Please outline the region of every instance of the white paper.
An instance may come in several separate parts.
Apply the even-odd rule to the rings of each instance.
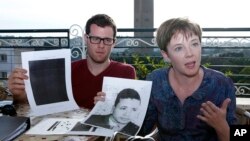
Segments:
[[[48,119],[44,119],[33,127],[28,130],[25,134],[34,134],[45,135],[60,134],[64,134],[68,132],[74,127],[76,123],[82,120],[83,119],[76,119],[58,118],[46,118]]]
[[[143,122],[146,112],[150,95],[152,83],[151,81],[147,81],[127,79],[110,77],[104,77],[103,86],[103,90],[106,94],[106,101],[104,102],[98,102],[94,108],[90,113],[90,114],[85,117],[79,118],[47,118],[43,120],[37,124],[28,131],[27,130],[26,134],[50,135],[60,134],[71,135],[88,135],[103,136],[112,137],[116,131],[110,129],[99,127],[94,125],[94,126],[88,124],[84,124],[85,119],[91,115],[91,114],[102,113],[106,113],[110,112],[110,110],[111,106],[116,98],[117,93],[121,90],[125,88],[132,88],[138,91],[140,95],[141,99],[141,105],[138,113],[133,120],[137,125],[141,126]],[[58,123],[57,125],[54,123]]]
[[[22,62],[22,67],[28,71],[27,74],[29,77],[29,79],[24,81],[25,83],[25,88],[30,106],[31,110],[30,116],[38,116],[67,111],[72,110],[79,109],[79,108],[74,99],[72,91],[71,78],[71,49],[58,49],[56,50],[37,51],[25,52],[21,52]]]
[[[91,135],[106,136],[110,136],[114,133],[111,131],[103,128],[91,127],[92,126],[82,124],[82,120],[84,119],[74,118],[45,118],[33,127],[32,127],[24,134],[35,135],[58,135],[62,134],[71,135]]]
[[[112,108],[117,95],[120,91],[126,88],[130,88],[136,90],[140,96],[141,99],[141,103],[139,109],[136,114],[133,115],[132,123],[136,123],[134,124],[140,127],[139,128],[136,133],[133,133],[136,135],[140,128],[144,120],[144,119],[148,105],[149,100],[151,91],[152,83],[152,81],[137,80],[120,78],[110,77],[104,77],[102,91],[106,93],[106,97],[104,102],[100,101],[98,102],[89,114],[83,121],[84,124],[88,124],[94,126],[100,127],[97,122],[98,121],[95,121],[91,123],[85,122],[93,115],[104,115],[111,114],[112,112]],[[111,129],[103,127],[106,128],[104,129],[111,130],[113,133],[116,132],[118,131],[115,129]],[[124,134],[126,134],[125,131]]]

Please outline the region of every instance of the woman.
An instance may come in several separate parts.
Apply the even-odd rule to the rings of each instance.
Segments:
[[[158,136],[160,141],[230,141],[230,129],[229,125],[235,124],[237,120],[235,115],[236,105],[235,88],[231,79],[227,77],[222,73],[205,67],[201,65],[201,43],[202,31],[199,25],[183,18],[174,18],[168,20],[161,24],[157,31],[156,41],[161,50],[161,53],[165,61],[171,63],[170,67],[155,70],[147,76],[147,79],[153,82],[150,99],[147,112],[139,134],[143,136],[149,134],[156,126],[158,129]],[[95,97],[95,101],[104,100],[104,93],[100,93]]]
[[[236,104],[235,90],[234,85],[231,79],[225,76],[220,72],[207,68],[201,65],[201,41],[202,31],[199,25],[183,18],[173,18],[162,23],[158,29],[156,38],[158,46],[160,47],[163,58],[171,64],[169,68],[164,68],[154,71],[147,76],[147,80],[151,80],[153,82],[150,100],[147,113],[139,135],[145,135],[151,132],[156,125],[159,132],[159,139],[169,141],[217,141],[229,141],[230,135],[230,129],[229,125],[236,123],[236,118],[235,114]]]

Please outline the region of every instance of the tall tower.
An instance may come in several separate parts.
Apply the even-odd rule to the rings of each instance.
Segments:
[[[153,28],[154,26],[154,0],[134,0],[134,28],[140,29],[143,28]],[[139,35],[149,36],[153,36],[153,33],[138,33]],[[137,36],[136,34],[138,34],[136,33],[135,36]]]
[[[154,0],[134,0],[134,28],[137,29],[153,29],[154,25]],[[139,48],[133,49],[133,51],[144,55],[152,53],[152,48],[143,48],[151,45],[149,44],[152,44],[153,33],[152,31],[150,32],[135,32],[134,35],[136,37],[141,37],[142,41],[138,43],[138,47],[141,47]],[[146,42],[148,43],[145,43]]]

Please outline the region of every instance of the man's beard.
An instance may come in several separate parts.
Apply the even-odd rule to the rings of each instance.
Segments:
[[[101,64],[108,60],[109,58],[108,54],[104,59],[100,60],[95,59],[95,58],[90,55],[87,55],[87,57],[89,57],[93,62],[97,64]]]

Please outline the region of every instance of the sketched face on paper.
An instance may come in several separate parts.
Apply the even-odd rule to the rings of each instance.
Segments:
[[[132,117],[133,116],[137,113],[140,106],[140,101],[138,99],[134,99],[129,98],[125,99],[120,99],[120,101],[116,106],[115,108],[114,106],[113,117],[117,122],[125,124],[131,121]]]

